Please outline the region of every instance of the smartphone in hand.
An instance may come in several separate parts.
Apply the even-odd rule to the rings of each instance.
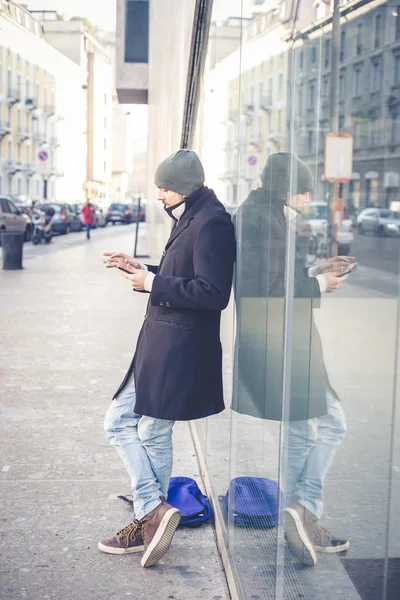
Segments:
[[[116,268],[120,270],[129,274],[133,274],[128,270],[121,267],[116,263],[113,262],[109,260],[109,258],[103,255],[102,256],[103,261],[107,266]]]
[[[345,272],[342,273],[337,275],[337,277],[342,277],[357,270],[358,266],[358,262],[354,262],[349,264]]]

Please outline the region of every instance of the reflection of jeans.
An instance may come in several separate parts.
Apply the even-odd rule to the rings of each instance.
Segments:
[[[157,419],[136,414],[134,408],[136,397],[133,374],[124,389],[112,402],[106,414],[104,426],[107,438],[111,444],[115,446],[127,470],[132,482],[133,504],[136,519],[141,519],[160,504],[160,496],[167,497],[167,493],[172,469],[172,433],[174,421]]]
[[[87,239],[90,239],[90,233],[91,227],[92,227],[90,223],[86,223],[86,235]]]
[[[284,441],[284,450],[286,506],[297,500],[320,520],[323,508],[323,485],[324,479],[336,451],[345,435],[346,430],[345,419],[340,403],[331,392],[327,389],[327,400],[328,412],[326,416],[300,421],[292,421],[285,424]]]

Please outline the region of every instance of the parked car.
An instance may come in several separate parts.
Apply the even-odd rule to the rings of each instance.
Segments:
[[[72,205],[60,202],[47,202],[37,207],[44,209],[47,207],[52,207],[55,212],[52,225],[53,232],[61,234],[66,234],[72,231],[81,231],[84,227],[79,215],[77,215]]]
[[[16,231],[24,232],[25,236],[25,241],[30,241],[32,236],[32,222],[29,216],[24,213],[21,209],[17,207],[10,197],[6,196],[0,196],[0,230],[9,232]]]
[[[112,203],[108,209],[106,219],[107,223],[110,222],[114,225],[117,223],[131,224],[134,220],[134,216],[132,208],[130,205],[122,203]]]
[[[361,235],[367,232],[382,236],[396,236],[400,234],[400,214],[387,209],[377,208],[367,208],[361,212],[357,219],[357,230]]]
[[[321,238],[325,238],[327,247],[329,213],[328,212],[328,204],[322,201],[320,202],[309,202],[302,210],[302,214],[305,220],[306,224],[309,228],[311,235]],[[350,248],[354,238],[352,221],[346,212],[344,218],[338,229],[338,255],[350,255]]]

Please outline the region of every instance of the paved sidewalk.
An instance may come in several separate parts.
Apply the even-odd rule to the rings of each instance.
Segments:
[[[211,524],[198,529],[178,530],[170,550],[158,566],[144,571],[140,566],[140,555],[113,556],[100,553],[97,548],[98,539],[111,535],[131,521],[131,508],[118,499],[116,495],[130,493],[129,481],[115,450],[106,442],[103,430],[103,418],[113,393],[120,382],[130,361],[145,310],[147,295],[133,293],[120,273],[102,268],[100,254],[106,250],[120,250],[132,254],[134,227],[115,227],[93,232],[90,243],[76,233],[54,241],[51,248],[26,249],[25,269],[20,272],[0,272],[1,331],[0,472],[0,484],[2,503],[0,552],[2,557],[0,571],[0,598],[6,600],[25,598],[32,600],[107,600],[127,598],[150,600],[226,600],[229,595]],[[199,473],[188,424],[176,425],[174,438],[175,452],[174,474],[198,477]]]

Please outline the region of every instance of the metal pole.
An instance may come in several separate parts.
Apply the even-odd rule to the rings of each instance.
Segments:
[[[330,131],[337,134],[339,130],[339,92],[340,70],[340,54],[341,38],[340,21],[339,0],[334,0],[333,6],[332,29],[331,52],[330,92],[330,97],[331,101],[330,108]],[[330,184],[329,203],[329,216],[328,237],[328,246],[330,256],[336,256],[338,247],[337,242],[337,226],[334,219],[334,210],[335,200],[339,193],[339,184],[335,181]]]
[[[136,229],[135,235],[134,254],[134,258],[138,257],[137,256],[137,251],[138,237],[139,229],[140,215],[141,201],[141,197],[139,194],[138,199],[138,207],[137,212]]]

